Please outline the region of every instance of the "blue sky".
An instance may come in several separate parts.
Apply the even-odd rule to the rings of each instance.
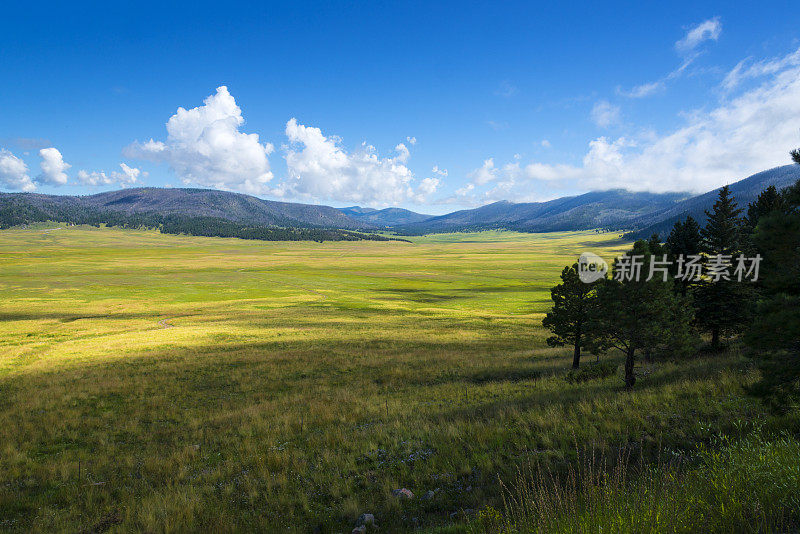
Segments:
[[[788,151],[800,145],[800,32],[791,2],[731,3],[568,3],[355,3],[285,4],[61,2],[3,6],[0,28],[0,190],[84,194],[139,185],[216,187],[285,200],[343,205],[402,206],[435,214],[498,200],[535,201],[597,189],[704,191],[788,161]]]

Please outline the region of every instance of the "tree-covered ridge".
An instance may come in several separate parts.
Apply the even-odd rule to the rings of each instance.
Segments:
[[[375,241],[404,240],[371,233],[358,232],[333,228],[266,226],[243,224],[216,217],[180,215],[164,215],[156,213],[130,213],[88,207],[70,199],[59,204],[53,203],[35,203],[21,195],[0,196],[0,228],[6,228],[38,222],[57,221],[69,224],[84,224],[98,227],[102,225],[132,229],[157,229],[166,234],[180,234],[209,237],[230,237],[270,241],[346,241],[369,240]]]

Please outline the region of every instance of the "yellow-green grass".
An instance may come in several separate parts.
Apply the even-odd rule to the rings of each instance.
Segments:
[[[577,444],[599,440],[613,445],[639,442],[684,448],[714,433],[731,431],[743,421],[766,417],[761,407],[741,394],[741,386],[755,378],[739,355],[647,365],[634,393],[623,393],[618,377],[569,385],[562,376],[570,361],[567,350],[547,348],[540,321],[550,304],[549,291],[563,267],[587,249],[609,258],[628,246],[614,235],[590,232],[541,234],[490,232],[412,238],[413,242],[265,242],[161,235],[157,232],[69,227],[47,231],[42,227],[0,231],[0,529],[27,531],[115,530],[120,531],[346,531],[362,512],[371,512],[388,532],[449,522],[450,512],[498,502],[498,477],[506,479],[531,456],[565,460]],[[409,487],[418,497],[407,502],[393,498],[391,489]],[[432,500],[418,498],[439,488]]]

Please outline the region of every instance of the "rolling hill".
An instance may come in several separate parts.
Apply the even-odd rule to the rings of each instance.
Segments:
[[[434,216],[417,213],[406,209],[392,207],[379,210],[371,208],[355,207],[342,208],[338,210],[352,218],[374,226],[391,228],[403,225],[418,223],[432,218]]]
[[[218,218],[238,223],[261,226],[304,227],[319,227],[352,230],[371,230],[374,226],[350,217],[333,207],[264,200],[250,195],[214,190],[174,188],[137,188],[101,193],[88,196],[64,196],[24,193],[0,194],[0,210],[13,199],[17,203],[52,214],[56,217],[65,210],[89,209],[101,213],[107,211],[124,213],[128,215],[137,214],[178,215]]]

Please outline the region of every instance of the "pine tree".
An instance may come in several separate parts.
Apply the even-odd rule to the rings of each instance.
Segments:
[[[640,240],[635,243],[632,250],[613,264],[613,279],[604,279],[597,290],[597,305],[593,310],[589,325],[593,333],[589,347],[596,351],[605,351],[614,347],[625,354],[625,385],[629,390],[636,383],[635,368],[636,354],[641,351],[668,350],[675,354],[682,354],[691,350],[695,339],[690,325],[692,318],[691,312],[684,299],[673,291],[672,280],[657,276],[648,281],[646,271],[652,259],[648,243]],[[622,275],[635,261],[640,261],[643,266],[641,276],[626,278]]]
[[[761,192],[756,200],[748,205],[747,213],[743,220],[743,249],[749,256],[753,256],[759,252],[754,240],[754,234],[758,223],[761,218],[776,210],[781,210],[783,206],[783,197],[773,184]]]
[[[751,317],[753,294],[748,284],[731,279],[712,280],[707,278],[699,282],[693,292],[697,323],[704,330],[711,334],[711,350],[719,350],[721,336],[741,329]],[[730,193],[729,187],[725,186],[720,190],[718,199],[710,212],[706,210],[707,224],[701,231],[703,252],[711,257],[724,256],[731,263],[742,252],[743,244],[741,210]]]
[[[580,280],[578,273],[578,264],[572,266],[564,268],[561,274],[561,283],[552,288],[551,295],[554,305],[544,318],[542,322],[543,326],[551,331],[554,335],[547,339],[548,345],[555,347],[569,344],[574,347],[572,368],[579,369],[581,350],[586,345],[588,338],[587,323],[591,307],[595,304],[597,282],[587,283]]]
[[[800,404],[800,180],[781,194],[781,208],[760,217],[754,236],[755,245],[763,256],[761,275],[761,289],[763,297],[758,306],[754,321],[745,338],[746,343],[751,349],[761,371],[762,378],[751,390],[778,411],[786,411]],[[793,151],[792,156],[800,165],[800,151]]]
[[[704,252],[711,254],[718,254],[731,255],[740,251],[742,224],[740,216],[742,212],[731,195],[728,185],[720,189],[719,196],[713,207],[711,212],[705,211],[707,219],[706,225],[701,231],[703,242]]]
[[[650,253],[655,256],[659,257],[666,253],[666,249],[662,243],[659,235],[655,233],[649,238],[648,244],[648,248]]]
[[[674,286],[677,292],[684,296],[686,296],[692,284],[692,280],[688,278],[679,277],[678,266],[680,257],[684,262],[689,261],[690,256],[695,256],[701,254],[702,244],[699,224],[689,215],[683,222],[677,221],[674,225],[665,243],[665,248],[670,259],[671,273],[675,281]]]
[[[760,218],[774,211],[782,209],[783,201],[783,197],[773,184],[759,194],[758,198],[753,202],[749,204],[745,220],[745,225],[748,231],[753,231],[756,227]]]

